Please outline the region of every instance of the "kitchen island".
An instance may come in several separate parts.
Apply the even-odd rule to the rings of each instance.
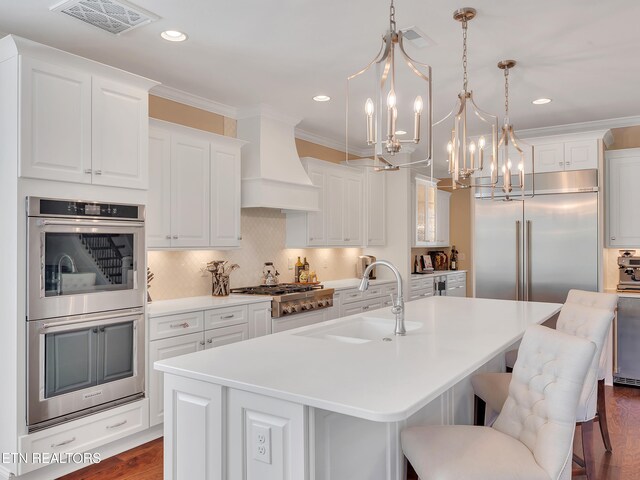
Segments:
[[[476,371],[503,371],[503,352],[520,340],[527,326],[544,322],[560,310],[559,304],[444,297],[432,297],[406,304],[406,337],[393,336],[394,317],[389,310],[379,310],[367,315],[356,315],[154,363],[165,374],[165,479],[330,480],[403,480],[404,464],[398,436],[405,426],[417,424],[472,424],[472,390],[469,379]]]

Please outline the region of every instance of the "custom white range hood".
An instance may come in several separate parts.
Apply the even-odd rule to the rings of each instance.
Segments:
[[[238,138],[250,142],[243,147],[242,166],[242,199],[241,204],[242,208],[255,207],[272,208],[285,210],[314,211],[319,210],[319,187],[314,186],[300,162],[295,143],[294,129],[300,120],[281,114],[264,105],[240,112],[237,124]]]

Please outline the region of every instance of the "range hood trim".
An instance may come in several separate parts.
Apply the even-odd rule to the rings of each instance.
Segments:
[[[254,178],[242,178],[242,208],[271,208],[281,210],[311,212],[320,211],[319,207],[320,187],[313,185],[303,185],[296,183],[279,180],[255,177]],[[297,200],[293,205],[287,202],[286,199],[293,197]]]

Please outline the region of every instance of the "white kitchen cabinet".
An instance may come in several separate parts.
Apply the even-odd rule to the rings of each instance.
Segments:
[[[99,75],[92,75],[90,71],[71,68],[23,55],[20,61],[20,135],[20,176],[34,178],[139,189],[148,189],[148,90],[153,82],[141,86],[139,79],[129,84],[121,80],[116,81]]]
[[[91,75],[70,69],[60,67],[28,57],[21,57],[20,108],[21,114],[21,131],[20,176],[81,183],[91,183]]]
[[[367,212],[367,206],[365,202],[365,173],[358,169],[310,158],[304,158],[302,162],[313,184],[319,188],[320,200],[320,210],[316,212],[287,212],[286,227],[286,246],[291,247],[313,247],[332,246],[336,247],[361,246],[366,245],[365,219]],[[380,241],[381,233],[377,232],[376,241]],[[384,199],[376,201],[384,203]],[[381,227],[384,231],[384,221]],[[380,225],[374,227],[380,229]]]
[[[270,334],[272,333],[271,304],[272,303],[268,302],[267,303],[251,304],[248,307],[249,333],[249,338],[254,338]]]
[[[148,189],[148,91],[116,82],[94,75],[92,82],[92,184],[144,189]]]
[[[450,202],[451,192],[440,190],[436,190],[436,229],[435,233],[436,237],[435,246],[449,246],[450,232]]]
[[[456,297],[466,297],[466,273],[463,272],[459,273],[451,273],[447,275],[447,291],[446,295]]]
[[[385,172],[377,172],[370,168],[366,169],[365,187],[366,189],[366,202],[365,206],[366,216],[366,226],[365,230],[366,236],[366,246],[384,246],[386,243],[386,182],[387,176]]]
[[[210,172],[209,143],[201,140],[181,135],[171,135],[171,246],[176,247],[205,247],[209,245],[210,189]]]
[[[152,247],[171,247],[171,138],[168,132],[151,127],[149,133],[149,179],[148,206],[146,210],[146,222],[145,227],[147,238],[147,246]]]
[[[163,376],[161,372],[156,371],[153,367],[154,362],[161,360],[191,353],[204,349],[205,345],[203,334],[199,332],[153,341],[149,345],[149,356],[150,372],[148,386],[149,390],[150,426],[162,423],[164,412],[163,392],[164,388]]]
[[[147,210],[147,244],[149,248],[184,248],[231,247],[238,246],[240,241],[240,192],[241,170],[240,149],[244,142],[154,120],[149,133],[150,181]]]
[[[241,168],[240,149],[234,145],[212,143],[211,148],[211,166],[210,191],[211,203],[210,208],[211,214],[210,221],[211,225],[210,236],[211,245],[229,247],[238,246],[241,239],[240,227],[241,189]]]
[[[606,242],[607,246],[615,248],[637,248],[640,243],[640,215],[638,215],[638,205],[640,205],[640,190],[638,186],[640,182],[640,148],[606,151],[607,175],[606,182],[607,214],[607,235]]]
[[[597,139],[589,139],[583,140],[568,141],[564,143],[564,170],[598,169],[598,143]]]
[[[561,143],[543,144],[535,144],[534,156],[535,162],[535,172],[540,173],[558,171],[564,170],[564,156],[565,152],[564,148],[564,144],[560,142]]]
[[[334,294],[334,309],[336,309],[335,318],[376,310],[391,305],[391,295],[397,295],[397,287],[395,281],[372,283],[365,292],[360,292],[357,287],[340,290]]]
[[[217,347],[246,340],[249,338],[249,331],[248,324],[244,324],[234,325],[226,327],[218,328],[205,331],[205,348],[208,349]]]

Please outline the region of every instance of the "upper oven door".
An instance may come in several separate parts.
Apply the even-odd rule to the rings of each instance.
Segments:
[[[145,273],[144,222],[125,221],[28,217],[28,300],[27,319],[32,320],[68,316],[144,306]]]

